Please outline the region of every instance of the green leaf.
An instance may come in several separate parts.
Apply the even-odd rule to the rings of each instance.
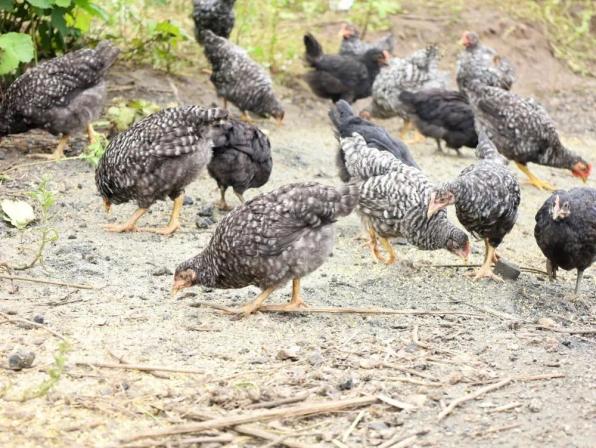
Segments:
[[[52,4],[51,0],[26,0],[27,2],[28,3],[35,7],[42,9],[46,9],[51,8]]]
[[[14,9],[15,5],[15,1],[13,0],[0,0],[0,10],[5,11],[12,12]]]
[[[105,10],[98,5],[89,1],[91,0],[73,0],[76,7],[84,11],[93,17],[97,17],[102,19],[106,23],[109,19],[109,15],[106,10]]]
[[[10,73],[17,69],[20,63],[29,62],[34,58],[34,49],[33,42],[30,36],[26,34],[13,32],[1,35],[0,36],[0,49],[2,49],[0,56],[0,75]]]
[[[54,0],[55,5],[59,7],[66,8],[67,8],[71,5],[72,1],[70,0]]]
[[[52,10],[51,17],[51,22],[54,27],[59,31],[62,36],[65,36],[69,34],[69,30],[65,20],[64,14],[65,10],[56,8],[58,9]]]

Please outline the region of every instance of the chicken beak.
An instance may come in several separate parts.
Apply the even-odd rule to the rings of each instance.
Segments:
[[[172,286],[171,292],[171,296],[174,297],[176,296],[178,292],[186,287],[188,287],[187,286],[183,280],[175,280]]]
[[[434,195],[430,200],[426,218],[431,219],[434,214],[442,208],[442,205],[434,202]]]
[[[103,201],[104,208],[106,213],[109,214],[110,214],[111,210],[111,205],[112,205],[110,201],[106,198],[104,198]]]

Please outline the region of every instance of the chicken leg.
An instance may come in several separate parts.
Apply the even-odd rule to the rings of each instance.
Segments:
[[[138,208],[129,220],[123,224],[108,224],[103,227],[108,231],[120,233],[125,232],[132,232],[138,230],[135,225],[138,220],[146,213],[148,209],[144,208]]]
[[[396,259],[396,254],[394,249],[390,243],[386,238],[378,236],[376,232],[373,228],[369,228],[369,238],[370,236],[369,244],[373,257],[376,261],[388,265],[395,263]],[[381,257],[377,242],[379,241],[385,250],[388,254],[388,258]]]
[[[490,278],[497,281],[503,282],[504,280],[493,272],[492,267],[493,261],[495,254],[496,249],[485,239],[485,253],[484,262],[480,268],[472,274],[474,277],[474,281],[483,278]]]
[[[272,294],[276,287],[269,287],[261,292],[254,301],[249,303],[245,305],[240,308],[233,311],[234,313],[239,314],[249,315],[258,310],[268,297]]]
[[[234,192],[235,194],[242,204],[246,203],[245,202],[245,200],[242,193]]]
[[[88,144],[91,145],[95,143],[95,132],[92,124],[90,123],[88,123],[86,127],[87,134],[88,140]]]
[[[58,144],[52,154],[40,154],[38,153],[29,155],[28,157],[38,159],[55,160],[59,160],[64,158],[64,150],[66,147],[69,140],[69,134],[64,134],[60,139]]]
[[[225,197],[226,190],[227,188],[223,186],[219,186],[220,194],[220,199],[216,205],[216,206],[219,210],[226,211],[231,210],[232,207],[227,204]]]
[[[144,232],[154,233],[164,235],[170,235],[180,228],[179,216],[183,206],[184,198],[184,192],[175,198],[172,211],[169,222],[167,226],[162,228],[140,228],[137,230]]]
[[[274,311],[291,311],[309,307],[305,303],[301,296],[300,278],[294,278],[292,282],[292,296],[290,302],[284,305],[270,305],[262,307],[263,310]]]
[[[575,291],[574,291],[576,295],[579,293],[580,286],[581,280],[582,280],[584,271],[578,269],[577,271],[577,275],[576,282]]]
[[[408,120],[405,120],[403,125],[399,132],[400,139],[403,140],[404,140],[407,134],[413,125],[412,124],[411,120],[407,119]]]
[[[521,163],[516,161],[517,167],[525,174],[526,174],[529,179],[530,184],[536,187],[541,190],[545,189],[546,190],[553,191],[556,189],[552,185],[545,181],[543,181],[532,173],[531,173],[526,164]]]

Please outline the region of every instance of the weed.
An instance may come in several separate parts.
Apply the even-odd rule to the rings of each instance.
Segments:
[[[88,163],[95,168],[97,166],[107,147],[109,142],[105,135],[101,133],[95,133],[95,141],[87,146],[86,150],[80,155],[80,158]]]
[[[58,350],[54,357],[54,365],[48,369],[48,378],[41,383],[39,385],[24,392],[21,401],[25,401],[36,398],[43,397],[59,382],[64,371],[67,354],[71,351],[71,347],[68,341],[61,341],[58,346]]]

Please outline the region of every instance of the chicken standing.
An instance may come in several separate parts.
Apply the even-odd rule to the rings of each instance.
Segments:
[[[316,96],[330,99],[334,102],[343,99],[350,103],[358,99],[367,97],[371,95],[371,87],[382,65],[388,64],[389,53],[376,49],[369,50],[359,57],[336,55],[325,55],[319,43],[311,33],[304,35],[304,42],[306,49],[306,62],[314,69],[305,75],[305,79]]]
[[[345,100],[340,100],[329,110],[329,116],[336,129],[336,133],[337,137],[345,138],[350,137],[356,132],[363,137],[369,147],[388,152],[405,164],[419,169],[408,148],[402,141],[392,138],[385,129],[361,118],[353,113],[351,106]],[[346,183],[350,178],[350,174],[345,171],[345,164],[342,151],[338,151],[338,166],[340,170],[340,178]]]
[[[448,220],[446,210],[440,210],[428,218],[427,211],[433,187],[426,177],[420,170],[406,165],[389,153],[368,146],[362,137],[356,133],[352,137],[340,139],[340,147],[345,165],[344,169],[355,179],[361,179],[360,194],[357,210],[370,236],[370,246],[374,260],[389,264],[396,262],[396,254],[388,239],[392,237],[403,237],[410,243],[423,250],[435,250],[444,248],[465,259],[470,255],[470,245],[466,233],[456,227]],[[378,240],[389,255],[387,259],[382,258],[379,252]]]
[[[115,137],[110,143],[99,162],[95,175],[96,185],[108,212],[112,204],[121,204],[135,199],[139,208],[127,222],[121,225],[116,224],[106,225],[107,230],[115,232],[146,231],[167,235],[176,231],[180,227],[179,216],[183,205],[184,188],[194,180],[211,159],[212,151],[212,138],[216,138],[222,131],[220,124],[227,116],[227,112],[219,109],[207,109],[196,106],[166,109],[146,117]],[[149,228],[141,229],[136,228],[136,223],[156,200],[164,200],[166,196],[173,200],[174,204],[170,220],[166,227],[158,229]]]
[[[93,143],[94,135],[91,123],[98,118],[104,106],[106,95],[106,83],[105,78],[108,70],[117,59],[120,50],[108,41],[101,41],[94,50],[86,48],[43,62],[28,70],[9,86],[0,106],[0,137],[12,134],[22,133],[32,129],[43,129],[55,135],[61,135],[58,145],[50,156],[36,155],[38,157],[57,159],[62,158],[70,136],[73,132],[86,128],[89,142]]]
[[[228,187],[232,187],[235,193],[242,203],[244,203],[243,193],[248,189],[261,187],[268,181],[272,170],[271,146],[268,137],[255,126],[231,118],[223,127],[224,132],[213,139],[213,155],[207,167],[209,175],[216,180],[221,193],[221,197],[218,207],[223,210],[230,210],[225,198],[225,193]]]
[[[342,39],[340,46],[339,55],[346,56],[359,57],[363,55],[371,49],[376,49],[393,53],[394,45],[394,38],[391,34],[371,43],[363,42],[360,38],[360,34],[357,28],[350,24],[342,24],[340,35]]]
[[[456,214],[461,224],[475,237],[484,239],[485,245],[485,256],[483,264],[475,274],[475,279],[484,278],[491,278],[503,281],[491,270],[491,265],[498,260],[496,249],[500,244],[505,236],[512,230],[517,218],[520,201],[520,188],[516,178],[507,167],[507,161],[499,153],[484,131],[480,130],[478,147],[476,149],[476,154],[480,161],[464,169],[455,180],[445,183],[433,191],[428,208],[428,217],[432,216],[438,211],[449,205],[455,204]]]
[[[235,20],[234,9],[235,0],[193,0],[193,18],[195,26],[195,36],[198,42],[202,45],[204,31],[208,30],[221,37],[228,39],[234,26]]]
[[[224,99],[224,109],[227,109],[227,100],[238,107],[244,113],[251,112],[263,117],[271,116],[281,123],[284,116],[284,109],[274,94],[271,79],[264,69],[250,58],[245,50],[233,44],[224,38],[218,36],[209,30],[205,30],[203,34],[203,42],[205,54],[211,65],[213,70],[210,78],[216,89],[218,96]]]
[[[448,147],[456,150],[460,154],[459,149],[463,146],[474,148],[478,145],[478,138],[474,125],[474,114],[465,96],[459,92],[440,89],[428,89],[415,92],[405,91],[400,92],[399,98],[411,120],[422,135],[435,139],[438,150],[442,152],[441,140],[445,141]]]
[[[257,310],[274,290],[293,280],[291,303],[280,306],[269,306],[268,309],[291,310],[305,306],[300,294],[300,279],[320,267],[332,252],[335,238],[335,223],[338,218],[350,214],[358,201],[358,188],[354,185],[347,185],[335,188],[312,182],[286,185],[269,193],[258,196],[233,210],[220,222],[206,249],[200,254],[179,265],[175,272],[173,290],[175,291],[195,285],[226,289],[241,288],[251,285],[259,287],[262,291],[254,301],[235,311],[240,313],[249,314]]]
[[[577,269],[577,275],[575,293],[579,293],[580,285],[584,271],[596,261],[596,188],[575,188],[568,191],[558,190],[544,203],[535,216],[536,223],[534,233],[538,245],[547,259],[547,270],[551,278],[556,278],[556,270],[560,267],[566,270]]]
[[[448,74],[438,69],[439,52],[436,46],[432,45],[424,49],[416,51],[405,59],[393,58],[387,67],[383,68],[376,78],[372,88],[372,103],[364,112],[379,118],[389,118],[398,116],[404,120],[404,124],[399,136],[403,139],[412,125],[405,106],[401,102],[399,96],[402,91],[406,90],[412,92],[425,89],[434,88],[446,89]]]
[[[523,98],[515,94],[496,87],[485,86],[479,80],[471,81],[467,90],[469,99],[475,114],[476,125],[485,129],[489,138],[506,158],[514,161],[520,170],[528,176],[530,183],[540,189],[555,189],[551,185],[543,181],[530,172],[527,166],[528,162],[559,168],[569,169],[575,177],[579,177],[585,182],[591,173],[592,165],[576,154],[565,148],[561,142],[553,122],[544,108],[531,98]]]
[[[477,33],[467,31],[463,33],[462,42],[464,49],[460,54],[458,59],[456,80],[460,91],[465,93],[465,89],[472,80],[478,80],[483,84],[489,86],[498,87],[505,90],[509,90],[515,80],[515,71],[513,67],[506,58],[500,56],[491,48],[481,44]]]

